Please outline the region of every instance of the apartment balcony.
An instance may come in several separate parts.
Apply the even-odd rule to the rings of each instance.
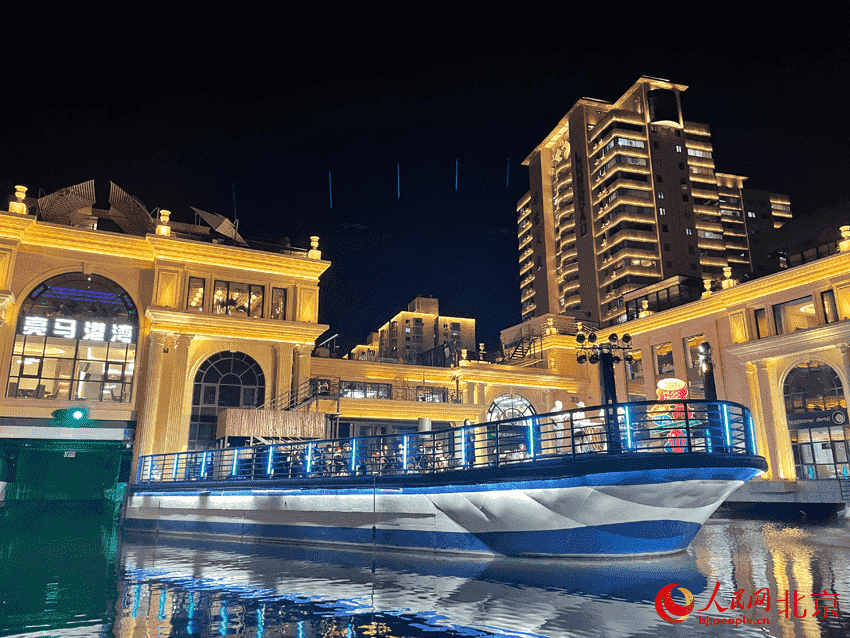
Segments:
[[[530,287],[526,289],[521,293],[521,302],[524,302],[531,298],[533,298],[535,293],[533,287]]]
[[[717,234],[722,234],[724,229],[722,223],[718,222],[710,222],[699,220],[695,221],[695,227],[699,230],[709,231],[719,233]]]
[[[606,277],[600,282],[602,286],[606,286],[623,277],[628,275],[649,276],[660,276],[660,272],[658,266],[643,266],[628,264]]]
[[[532,226],[532,224],[530,220],[526,220],[521,222],[518,224],[518,236],[520,236],[528,229]]]
[[[686,142],[686,148],[690,149],[703,151],[713,153],[713,148],[711,144],[712,143],[689,139]]]
[[[519,261],[521,262],[528,258],[532,256],[533,252],[533,248],[527,248],[521,252],[519,257]]]
[[[702,214],[714,216],[720,216],[721,214],[719,208],[714,206],[709,206],[697,204],[693,205],[694,212],[698,214]]]
[[[579,294],[575,294],[568,297],[563,297],[565,307],[579,307],[581,300]]]
[[[727,258],[729,264],[737,263],[738,264],[744,264],[749,265],[750,261],[747,257],[743,257],[739,255],[735,254],[730,254]]]
[[[521,250],[533,240],[533,236],[530,232],[525,235],[519,239],[519,249]]]
[[[574,231],[575,227],[575,219],[571,219],[562,221],[558,228],[559,232],[562,233],[566,231]]]
[[[524,207],[524,208],[518,211],[518,224],[522,222],[522,220],[529,216],[531,212],[530,208]]]
[[[726,257],[718,257],[706,255],[700,255],[700,264],[704,266],[724,267],[728,265]]]
[[[521,280],[520,287],[524,288],[532,282],[533,282],[535,278],[535,274],[531,274]]]
[[[633,188],[633,189],[647,192],[650,196],[645,200],[640,200],[645,202],[652,201],[653,193],[651,186],[647,182],[625,178],[621,178],[616,180],[610,185],[598,191],[593,200],[594,205],[598,204],[606,197],[619,188]],[[617,197],[615,201],[619,201],[629,195]]]
[[[731,240],[731,238],[727,235],[724,237],[727,250],[739,251],[748,251],[749,247],[745,239]]]
[[[613,216],[611,220],[602,224],[602,229],[615,225],[621,221],[631,221],[643,223],[656,223],[656,218],[654,209],[650,208],[645,208],[645,212],[636,212],[620,211]],[[645,207],[648,205],[645,201],[641,206]],[[597,216],[597,221],[600,219]]]
[[[686,121],[683,123],[686,135],[689,134],[693,134],[710,136],[710,129],[708,125]]]
[[[562,247],[561,256],[561,261],[568,261],[577,259],[577,251],[574,246],[564,250]]]
[[[570,262],[572,263],[562,264],[559,268],[559,272],[562,279],[566,279],[570,275],[578,271],[578,262]]]
[[[726,244],[722,238],[708,238],[698,237],[698,244],[699,248],[703,249],[716,250],[721,251],[726,249]]]
[[[691,188],[691,194],[695,197],[699,197],[709,199],[719,199],[719,196],[716,190],[711,190],[699,188],[698,184],[692,181]]]
[[[614,233],[610,234],[606,242],[606,246],[597,247],[598,254],[623,241],[629,240],[638,241],[654,244],[659,240],[655,232],[630,229],[624,229]]]

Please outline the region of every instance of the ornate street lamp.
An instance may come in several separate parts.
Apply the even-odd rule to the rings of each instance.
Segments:
[[[630,352],[631,336],[624,333],[621,338],[615,333],[610,334],[607,341],[599,341],[597,335],[593,332],[588,333],[578,332],[575,338],[580,347],[576,359],[579,364],[590,363],[595,365],[599,363],[602,378],[603,404],[608,405],[614,405],[618,404],[614,371],[614,365],[624,360],[629,363],[634,360]],[[606,409],[606,425],[609,450],[615,452],[621,449],[617,409]]]

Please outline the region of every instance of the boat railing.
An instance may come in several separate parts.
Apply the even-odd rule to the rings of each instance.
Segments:
[[[506,420],[437,431],[423,431],[378,436],[292,442],[270,445],[142,456],[138,465],[137,483],[204,482],[294,479],[343,476],[379,476],[434,473],[538,463],[561,458],[583,459],[598,455],[625,454],[757,454],[750,410],[739,404],[722,401],[683,400],[672,402],[635,402],[524,416]]]

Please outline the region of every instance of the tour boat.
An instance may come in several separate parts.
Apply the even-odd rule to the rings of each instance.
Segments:
[[[732,492],[768,467],[757,453],[750,410],[732,402],[686,400],[605,405],[442,430],[349,439],[294,441],[258,446],[144,456],[139,459],[136,481],[130,486],[123,521],[125,528],[162,533],[206,534],[270,541],[424,551],[486,553],[533,557],[572,556],[599,557],[667,554],[685,549],[710,515]]]

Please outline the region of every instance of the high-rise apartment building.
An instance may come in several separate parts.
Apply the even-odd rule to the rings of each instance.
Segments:
[[[763,258],[760,243],[792,216],[788,197],[743,188],[745,177],[721,173],[715,170],[709,126],[683,120],[680,95],[688,87],[644,76],[614,103],[588,98],[581,98],[523,163],[529,167],[530,190],[518,203],[520,286],[523,321],[535,316],[572,312],[605,326],[632,318],[624,296],[647,287],[654,288],[644,307],[662,310],[700,297],[705,280],[713,281],[750,275]]]
[[[406,363],[417,363],[421,355],[439,346],[450,343],[457,350],[475,350],[475,319],[440,316],[438,299],[430,297],[417,297],[408,305],[408,309],[399,313],[381,327],[378,332],[370,333],[368,344],[356,346],[350,353],[349,358],[363,360],[385,359],[402,361]]]

